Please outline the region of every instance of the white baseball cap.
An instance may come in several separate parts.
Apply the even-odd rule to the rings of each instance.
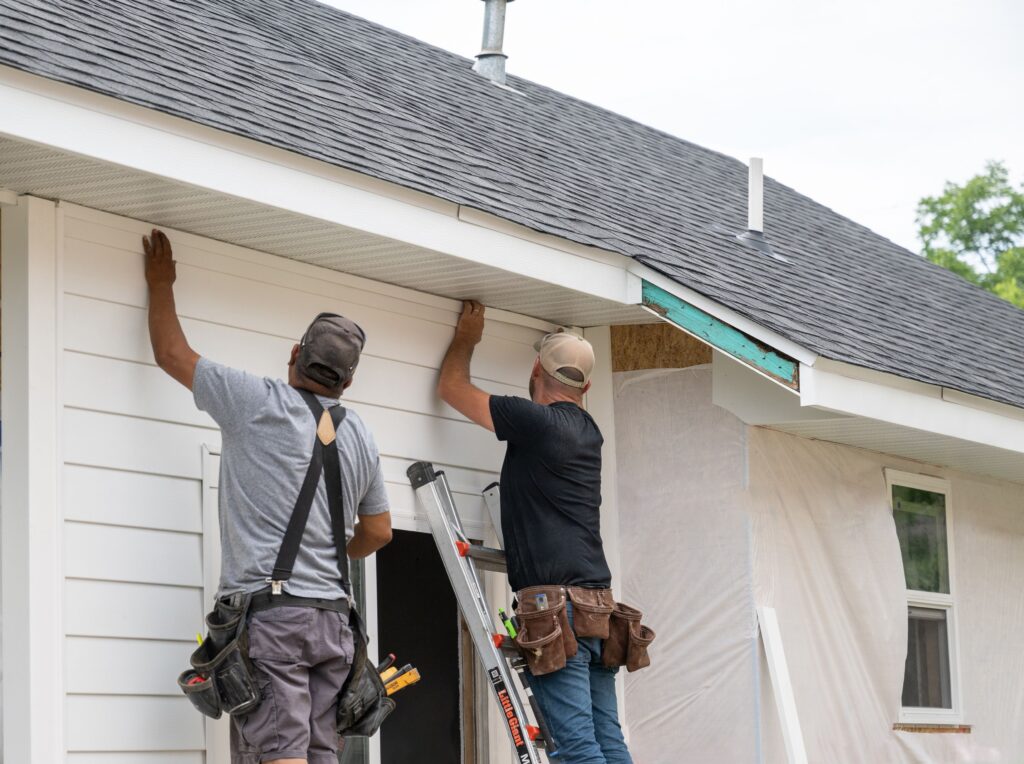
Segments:
[[[561,330],[557,332],[547,334],[534,345],[539,354],[542,368],[550,375],[563,384],[578,388],[586,387],[596,362],[592,345],[584,337]]]

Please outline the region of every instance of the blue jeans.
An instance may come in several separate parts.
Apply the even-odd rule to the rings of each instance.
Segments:
[[[568,660],[565,668],[550,674],[530,677],[530,685],[558,747],[558,755],[550,758],[558,764],[633,764],[623,737],[618,716],[615,677],[618,670],[605,668],[601,662],[602,641],[595,638],[578,638],[578,653]],[[572,624],[572,604],[567,602],[569,620]]]

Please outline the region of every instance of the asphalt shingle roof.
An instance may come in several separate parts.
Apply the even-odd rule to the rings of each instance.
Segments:
[[[1024,407],[1024,312],[781,184],[765,179],[765,232],[784,263],[742,245],[728,234],[745,228],[746,164],[534,83],[511,76],[505,90],[472,73],[469,60],[311,0],[0,0],[0,63],[250,138],[487,212],[534,229],[633,258],[823,356]]]

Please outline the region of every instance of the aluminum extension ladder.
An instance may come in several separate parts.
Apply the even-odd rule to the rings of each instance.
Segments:
[[[528,683],[525,661],[510,638],[496,631],[497,618],[490,612],[477,569],[506,572],[505,554],[502,550],[472,544],[465,535],[446,477],[442,471],[435,471],[431,462],[416,462],[408,468],[407,475],[426,512],[431,530],[480,660],[502,715],[519,764],[541,764],[540,751],[554,754],[554,743]],[[498,486],[494,483],[482,492],[500,541],[501,533]],[[518,674],[519,684],[528,700],[536,725],[530,724],[518,689],[513,681],[512,673]]]

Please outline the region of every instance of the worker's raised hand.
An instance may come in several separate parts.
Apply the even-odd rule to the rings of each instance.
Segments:
[[[176,280],[176,270],[171,247],[168,237],[161,230],[153,229],[150,237],[143,236],[143,245],[145,256],[145,277],[150,289],[160,286],[170,286]]]
[[[456,328],[456,338],[469,342],[474,345],[481,342],[484,325],[484,306],[478,301],[463,301],[463,309]]]

